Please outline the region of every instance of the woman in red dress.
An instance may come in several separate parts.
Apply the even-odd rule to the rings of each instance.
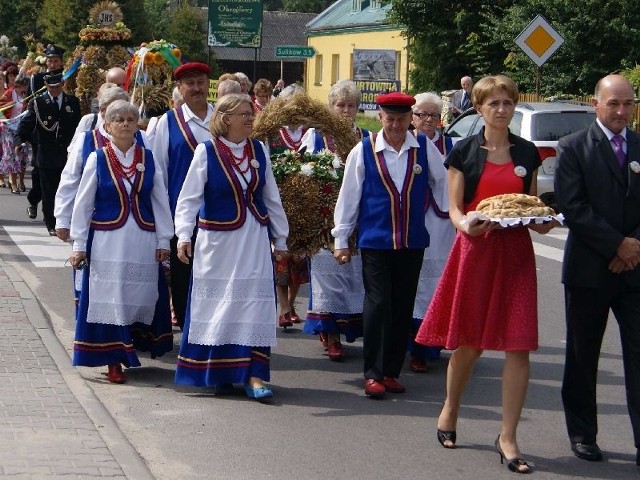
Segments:
[[[494,443],[502,461],[506,457],[509,469],[518,473],[529,473],[529,465],[524,461],[516,440],[516,432],[528,385],[529,375],[529,352],[537,349],[537,301],[535,259],[531,239],[526,227],[500,228],[496,222],[467,222],[464,214],[473,210],[482,199],[495,195],[509,193],[525,193],[536,196],[536,173],[541,161],[534,144],[510,133],[508,127],[513,116],[518,96],[517,86],[509,77],[499,75],[482,78],[474,87],[472,94],[474,106],[485,121],[485,126],[478,135],[464,139],[456,144],[447,159],[451,220],[458,231],[443,274],[416,338],[417,343],[433,346],[443,345],[452,351],[447,372],[447,397],[438,421],[437,438],[444,448],[455,448],[456,426],[461,397],[477,360],[485,349],[505,351],[502,384],[503,415],[501,432]],[[529,229],[546,234],[553,224],[528,224]]]

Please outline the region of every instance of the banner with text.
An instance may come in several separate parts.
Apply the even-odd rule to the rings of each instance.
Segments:
[[[263,15],[263,0],[209,0],[208,19],[209,24],[208,41],[208,46],[223,47],[260,48],[261,42]]]
[[[401,90],[401,81],[362,81],[356,80],[355,82],[357,87],[361,92],[362,96],[361,97],[360,110],[377,110],[378,106],[375,102],[375,96],[379,94],[392,92]]]

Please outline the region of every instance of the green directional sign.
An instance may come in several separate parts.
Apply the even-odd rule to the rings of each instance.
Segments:
[[[309,58],[313,57],[316,53],[314,47],[302,46],[276,46],[275,51],[275,56],[278,58]]]

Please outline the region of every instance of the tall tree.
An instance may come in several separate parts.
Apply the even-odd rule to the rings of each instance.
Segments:
[[[88,10],[95,0],[44,0],[38,20],[38,25],[43,29],[43,36],[46,41],[55,43],[63,47],[68,50],[72,50],[79,42],[78,33],[87,23],[88,19]]]
[[[18,54],[23,57],[26,53],[26,46],[22,38],[27,34],[37,32],[36,20],[42,6],[43,0],[15,0],[13,1],[4,1],[0,2],[0,34],[6,35],[10,40],[12,44],[18,47]]]
[[[145,2],[141,2],[140,0],[116,0],[123,12],[124,22],[131,31],[132,35],[130,44],[139,45],[141,42],[149,40],[152,34],[150,19],[147,14]]]
[[[193,61],[198,61],[207,62],[207,56],[205,52],[206,40],[206,16],[202,9],[193,6],[186,0],[181,0],[176,9],[172,13],[170,23],[168,27],[166,40],[177,45],[186,57]]]
[[[414,67],[411,72],[413,88],[417,90],[429,90],[451,88],[459,88],[459,78],[464,75],[478,76],[485,73],[488,68],[493,68],[495,60],[487,55],[488,61],[478,62],[477,44],[470,49],[462,48],[469,39],[473,40],[480,30],[485,17],[478,15],[479,10],[498,13],[511,4],[514,0],[496,0],[490,4],[483,0],[468,0],[464,2],[453,2],[449,0],[393,0],[389,18],[406,27],[405,35],[409,38],[409,55]],[[495,49],[495,44],[490,47]]]
[[[149,39],[158,40],[162,39],[166,37],[171,17],[169,9],[172,0],[144,0],[144,9],[150,26]]]
[[[594,0],[584,0],[577,2],[570,0],[530,0],[513,5],[504,11],[504,15],[487,15],[486,27],[482,36],[486,44],[499,43],[505,52],[503,60],[507,73],[512,76],[523,90],[535,91],[536,66],[515,44],[514,39],[538,14],[542,14],[564,38],[565,42],[541,68],[541,92],[545,95],[553,95],[561,93],[582,94],[592,94],[596,81],[606,74],[635,67],[640,61],[640,11],[636,0],[621,0],[605,3]]]

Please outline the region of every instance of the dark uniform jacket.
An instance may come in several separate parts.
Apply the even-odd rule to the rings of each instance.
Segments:
[[[33,163],[41,168],[63,168],[67,158],[67,149],[73,137],[76,128],[81,118],[81,112],[78,99],[74,96],[63,93],[62,107],[59,111],[49,94],[45,93],[31,100],[28,106],[27,114],[22,118],[16,133],[18,143],[31,141],[35,142],[37,152]]]

